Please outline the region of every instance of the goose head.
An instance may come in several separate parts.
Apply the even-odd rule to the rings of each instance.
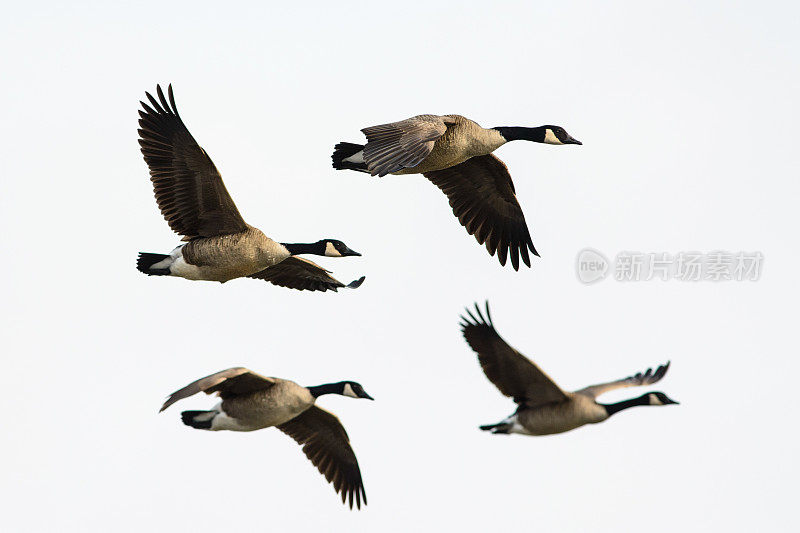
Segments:
[[[365,399],[374,400],[374,399],[366,393],[364,389],[359,383],[351,381],[342,382],[342,395],[354,398],[361,398]]]
[[[333,239],[324,239],[317,243],[323,251],[322,255],[330,257],[360,256],[361,254],[349,248],[341,241]]]
[[[674,404],[678,404],[680,403],[671,399],[662,392],[649,392],[641,397],[647,399],[647,404],[653,406],[657,406]]]
[[[544,138],[543,143],[556,145],[573,144],[582,145],[582,143],[568,134],[565,129],[559,126],[546,125],[541,127],[544,128]]]

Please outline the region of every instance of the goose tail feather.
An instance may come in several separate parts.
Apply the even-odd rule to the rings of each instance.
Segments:
[[[478,426],[482,431],[491,431],[492,434],[509,434],[514,424],[507,422],[499,422],[501,423]]]
[[[170,275],[170,270],[168,266],[165,268],[150,268],[170,257],[170,255],[148,253],[140,252],[137,261],[137,270],[148,275]]]
[[[332,158],[333,168],[338,170],[347,169],[359,171],[368,173],[369,171],[363,157],[363,152],[364,146],[362,145],[346,142],[341,142],[335,146]]]
[[[185,425],[198,429],[211,429],[213,419],[219,412],[211,410],[213,411],[183,411],[181,414],[182,420]]]

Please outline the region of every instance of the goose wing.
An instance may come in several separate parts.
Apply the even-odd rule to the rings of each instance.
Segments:
[[[351,510],[354,503],[359,510],[362,502],[366,505],[367,499],[357,459],[350,444],[348,435],[338,418],[331,413],[315,405],[290,421],[276,427],[303,446],[303,452],[308,458],[334,487],[335,491],[341,495],[344,504],[348,499]]]
[[[568,399],[565,393],[535,364],[505,342],[493,327],[487,301],[485,319],[476,303],[475,308],[477,317],[467,308],[469,318],[462,316],[462,332],[470,347],[476,352],[483,371],[487,377],[504,395],[512,397],[516,403],[530,407],[535,407],[549,403],[564,401]]]
[[[168,88],[168,102],[161,88],[157,86],[158,101],[149,93],[145,93],[151,105],[140,102],[144,109],[139,111],[139,145],[149,168],[155,196],[159,209],[173,231],[189,238],[206,237],[236,233],[246,230],[247,226],[226,189],[219,173],[209,156],[197,143],[184,124],[177,112],[171,84]]]
[[[470,158],[464,162],[446,169],[422,174],[446,194],[454,214],[470,235],[474,235],[479,244],[485,244],[491,256],[497,252],[501,265],[505,265],[509,251],[514,270],[519,269],[519,255],[527,266],[531,266],[528,250],[537,255],[521,208],[516,196],[512,180],[505,164],[492,154]]]
[[[246,368],[240,367],[235,367],[215,373],[195,381],[170,395],[161,408],[159,412],[163,411],[176,402],[201,392],[208,394],[218,392],[222,398],[235,396],[269,388],[278,381],[277,379],[260,375]]]
[[[371,175],[381,176],[407,168],[416,166],[428,156],[433,148],[435,141],[445,133],[448,124],[453,122],[450,118],[434,115],[419,115],[402,121],[365,128],[361,130],[366,136],[368,141],[364,148],[363,153],[364,160]]]
[[[661,380],[666,373],[670,365],[668,361],[665,365],[661,365],[653,372],[652,368],[648,368],[644,373],[640,372],[636,374],[620,380],[590,386],[574,392],[590,397],[594,399],[603,394],[616,389],[639,386],[645,386],[653,384]]]
[[[273,266],[267,268],[247,277],[268,281],[279,286],[300,290],[321,291],[331,290],[335,292],[340,288],[357,288],[364,282],[364,276],[346,285],[331,276],[330,272],[309,260],[295,256],[292,256]]]

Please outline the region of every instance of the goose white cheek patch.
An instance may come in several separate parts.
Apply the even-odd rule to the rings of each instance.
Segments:
[[[545,135],[544,142],[548,144],[560,145],[563,144],[556,136],[551,129],[547,128],[546,131]]]
[[[664,404],[657,396],[653,395],[651,395],[649,399],[650,401],[650,405],[664,405]]]
[[[341,255],[338,250],[334,247],[332,243],[328,242],[326,244],[325,255],[329,257],[341,257]]]
[[[343,391],[343,395],[354,398],[358,398],[358,397],[353,390],[350,384],[348,383],[349,384],[345,384]]]

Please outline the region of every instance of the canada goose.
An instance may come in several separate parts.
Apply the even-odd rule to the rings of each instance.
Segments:
[[[213,409],[206,411],[185,411],[181,414],[183,423],[194,428],[208,430],[252,431],[274,426],[303,446],[303,452],[341,495],[344,504],[348,497],[351,510],[354,502],[358,508],[367,501],[358,463],[344,428],[335,415],[314,405],[317,398],[325,394],[338,394],[354,398],[372,399],[357,382],[347,381],[304,388],[293,381],[260,375],[245,368],[237,367],[221,371],[198,380],[171,394],[158,412],[163,411],[176,402],[201,392],[208,394],[218,393],[222,400]]]
[[[301,290],[321,291],[336,290],[345,285],[329,275],[328,271],[310,261],[295,256],[299,254],[313,254],[331,257],[360,256],[339,240],[325,239],[309,244],[289,244],[275,242],[259,230],[244,221],[227,191],[220,175],[209,156],[195,141],[178,114],[171,85],[168,89],[169,104],[159,84],[157,88],[159,102],[149,93],[145,93],[151,105],[140,102],[144,109],[139,111],[139,143],[150,172],[157,204],[172,230],[184,236],[182,240],[189,241],[177,247],[169,254],[139,253],[136,269],[146,274],[175,276],[193,280],[206,280],[224,282],[241,276],[265,280],[280,286]],[[356,288],[364,281],[363,276],[345,287]]]
[[[480,429],[502,434],[517,433],[528,435],[545,435],[565,432],[587,424],[602,422],[617,412],[632,407],[644,405],[659,406],[679,403],[670,399],[663,392],[649,392],[639,397],[611,404],[600,404],[595,399],[600,395],[619,388],[650,385],[662,380],[669,367],[669,363],[659,366],[654,373],[651,369],[623,379],[591,386],[574,392],[563,391],[535,364],[506,343],[494,329],[487,302],[485,319],[476,303],[475,308],[478,318],[467,309],[468,318],[462,316],[462,332],[469,345],[477,354],[483,372],[502,394],[513,398],[518,407],[515,413],[499,423],[480,426]]]
[[[332,158],[334,169],[351,169],[382,177],[386,175],[422,174],[445,193],[455,215],[470,235],[474,235],[480,244],[484,244],[492,257],[497,252],[500,263],[504,266],[510,250],[513,269],[518,270],[520,253],[525,264],[531,266],[528,250],[537,255],[507,167],[492,152],[509,141],[522,140],[558,145],[582,143],[573,138],[560,126],[483,128],[475,122],[460,115],[419,115],[402,121],[361,129],[369,141],[364,145],[342,142],[336,145]]]

